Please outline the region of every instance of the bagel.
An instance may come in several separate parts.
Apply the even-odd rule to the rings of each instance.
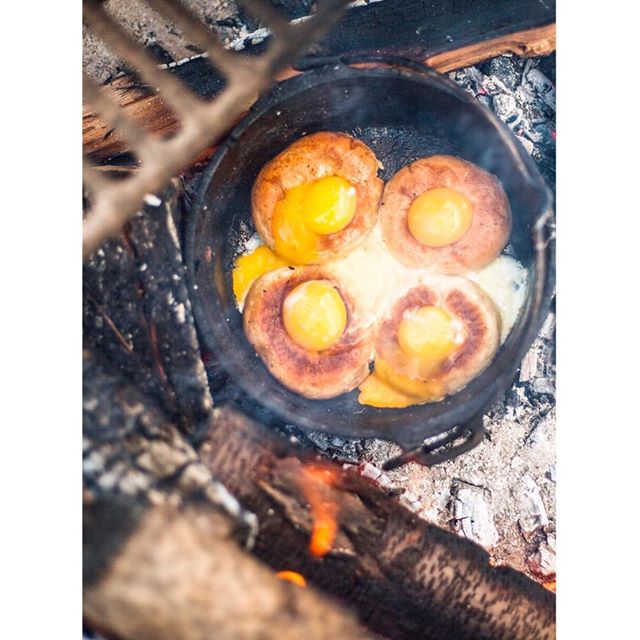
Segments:
[[[497,258],[507,244],[511,230],[511,213],[508,200],[497,178],[470,162],[450,156],[439,155],[419,159],[398,171],[387,183],[384,189],[379,214],[385,242],[397,259],[408,266],[433,270],[445,274],[460,274],[483,267]]]
[[[243,323],[246,336],[273,376],[288,388],[308,398],[320,399],[333,397],[352,390],[360,384],[369,373],[369,363],[373,356],[374,336],[370,322],[364,319],[360,313],[355,300],[334,276],[320,267],[283,268],[267,273],[255,281],[246,297],[243,313]],[[286,311],[296,292],[301,292],[301,287],[310,283],[318,283],[337,293],[344,306],[345,311],[343,328],[330,345],[319,349],[313,349],[300,343],[287,324]],[[309,304],[306,308],[313,314],[319,305]]]
[[[253,185],[251,197],[253,222],[262,240],[272,249],[291,264],[321,264],[345,255],[361,243],[376,223],[378,207],[384,184],[377,174],[380,164],[372,150],[363,143],[344,133],[318,132],[300,138],[270,161],[261,169]],[[345,197],[338,219],[328,219],[324,207],[328,200]],[[309,198],[314,209],[314,197],[320,202],[314,219],[314,212],[309,210]],[[306,196],[312,191],[306,189],[314,185],[320,193],[313,196]]]
[[[438,401],[458,391],[488,366],[500,346],[501,322],[500,315],[494,303],[480,287],[466,278],[453,276],[429,276],[414,284],[393,302],[381,319],[375,345],[376,357],[374,373],[361,387],[360,402],[377,406],[404,406]]]

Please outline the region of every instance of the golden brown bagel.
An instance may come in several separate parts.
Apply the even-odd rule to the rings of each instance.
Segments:
[[[376,176],[380,165],[374,153],[363,143],[343,133],[319,132],[299,139],[266,164],[257,176],[252,189],[252,214],[255,227],[264,242],[273,249],[275,244],[272,227],[273,214],[277,202],[283,198],[286,191],[292,188],[324,177],[339,176],[345,179],[356,189],[357,199],[356,211],[352,220],[342,231],[319,237],[318,265],[344,255],[360,244],[376,223],[378,206],[384,182]]]
[[[243,314],[243,321],[245,334],[274,377],[287,387],[304,396],[317,399],[330,398],[354,389],[369,373],[369,363],[373,354],[373,332],[360,316],[353,299],[339,282],[320,267],[303,267],[295,269],[282,268],[264,275],[253,284],[246,298]],[[319,352],[309,351],[301,347],[290,338],[285,328],[282,317],[282,307],[287,294],[300,284],[310,280],[326,280],[337,289],[347,308],[347,325],[341,337],[331,347]]]
[[[386,243],[397,259],[409,266],[428,268],[446,274],[458,274],[481,268],[497,258],[507,244],[511,229],[511,213],[507,198],[498,180],[492,175],[472,163],[450,156],[432,156],[417,160],[398,171],[386,184],[379,211],[381,224]],[[427,191],[440,187],[453,188],[468,198],[472,206],[472,217],[471,226],[461,238],[452,244],[439,247],[429,247],[419,242],[410,232],[407,220],[409,208],[416,198]]]
[[[436,375],[430,375],[428,379],[437,382],[441,393],[440,399],[459,390],[488,366],[500,345],[501,318],[492,300],[478,285],[463,277],[433,275],[415,284],[397,299],[385,314],[381,321],[376,342],[376,357],[385,360],[395,372],[421,381],[418,361],[402,352],[398,339],[398,327],[406,312],[426,306],[437,306],[445,309],[459,325],[462,338],[461,343],[440,367]]]

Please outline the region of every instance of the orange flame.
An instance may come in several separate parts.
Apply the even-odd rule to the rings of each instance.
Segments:
[[[304,472],[301,481],[301,487],[310,505],[313,523],[309,548],[311,554],[315,557],[322,557],[331,550],[336,536],[338,525],[338,506],[334,501],[327,499],[326,487],[333,487],[338,478],[338,473],[334,468],[313,465],[309,465],[304,468]]]
[[[556,594],[556,582],[557,581],[553,580],[552,581],[544,582],[542,586]]]
[[[314,521],[309,548],[312,555],[316,557],[322,557],[331,550],[337,531],[337,515],[335,507],[325,504],[321,504],[312,510],[314,515]]]
[[[275,573],[277,577],[282,580],[288,581],[300,587],[306,587],[306,582],[305,578],[301,574],[294,571],[286,570]]]

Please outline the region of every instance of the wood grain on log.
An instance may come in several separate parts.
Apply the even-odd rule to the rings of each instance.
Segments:
[[[548,55],[556,50],[556,31],[555,24],[552,24],[503,36],[484,42],[440,53],[426,58],[423,62],[427,65],[443,73],[474,65],[489,58],[506,53],[511,53],[525,57]]]
[[[240,547],[253,541],[256,527],[254,515],[246,512],[200,462],[196,452],[170,421],[155,400],[127,381],[98,353],[84,352],[84,444],[83,611],[89,626],[125,640],[151,638],[155,640],[272,639],[371,638],[343,607],[312,589],[303,589],[277,579],[273,572]]]

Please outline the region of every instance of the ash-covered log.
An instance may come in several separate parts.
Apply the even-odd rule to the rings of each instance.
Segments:
[[[85,354],[85,497],[87,516],[101,536],[85,534],[85,566],[89,571],[85,585],[85,614],[91,625],[133,638],[145,627],[149,635],[156,633],[155,620],[165,620],[152,606],[181,607],[179,619],[199,619],[202,600],[187,590],[189,584],[238,594],[233,571],[220,583],[208,574],[203,558],[214,552],[202,541],[203,531],[220,531],[211,538],[251,540],[258,531],[253,552],[275,571],[290,569],[304,575],[311,584],[355,607],[369,628],[390,638],[526,639],[554,637],[554,595],[516,571],[488,566],[488,556],[480,547],[420,520],[379,485],[361,476],[358,467],[325,463],[333,483],[311,474],[289,442],[230,409],[215,410],[212,429],[200,452],[194,450],[154,402],[93,355]],[[339,526],[318,558],[310,553],[309,540],[317,514],[307,504],[313,493],[332,506]],[[123,494],[163,508],[146,518],[146,511],[132,509],[119,519],[112,516]],[[249,561],[238,547],[232,554],[222,542],[216,547],[241,567]],[[110,509],[92,513],[94,502],[111,504]],[[167,566],[178,563],[184,573],[167,573]],[[169,626],[180,637],[197,637]],[[258,518],[257,525],[245,508],[251,509]],[[241,507],[228,491],[240,500]]]
[[[83,265],[83,341],[87,347],[104,353],[129,379],[134,380],[142,391],[152,396],[184,432],[195,438],[208,427],[211,416],[212,401],[200,352],[187,289],[179,236],[179,223],[182,212],[180,204],[180,183],[175,179],[164,192],[161,199],[144,207],[144,215],[137,216],[127,224],[121,234],[109,240]]]
[[[338,23],[313,50],[313,55],[320,57],[357,55],[374,53],[402,56],[421,62],[441,72],[462,68],[504,53],[531,56],[547,55],[556,49],[554,4],[527,0],[516,3],[505,0],[487,0],[471,2],[444,0],[431,6],[419,0],[405,0],[401,2],[388,1],[372,3],[356,2]],[[132,75],[120,75],[108,85],[109,96],[137,123],[162,136],[167,136],[179,130],[178,120],[159,95],[154,95],[145,84],[138,82]],[[83,113],[83,150],[95,160],[102,161],[128,150],[126,142],[91,109],[85,106]],[[170,70],[199,96],[208,99],[220,92],[225,79],[199,55],[170,66]],[[230,48],[249,52],[254,55],[264,52],[268,32],[261,28],[231,43]],[[284,7],[290,18],[299,18],[313,3],[288,0],[275,3]],[[277,78],[283,80],[298,73],[295,67],[288,67]],[[247,25],[251,31],[258,23],[253,22]],[[243,22],[241,14],[236,17]]]

